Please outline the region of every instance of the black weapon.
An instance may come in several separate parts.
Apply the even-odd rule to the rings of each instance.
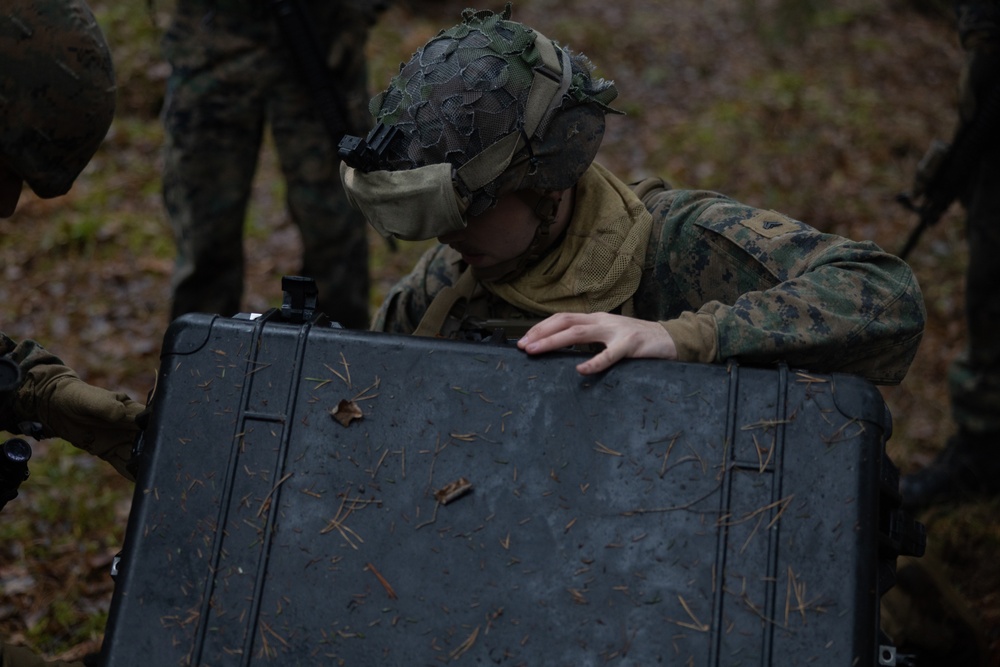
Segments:
[[[29,477],[28,464],[31,454],[31,448],[28,442],[19,438],[11,438],[0,445],[0,510],[11,500],[17,496],[19,485]],[[13,401],[13,396],[20,384],[20,370],[17,364],[6,357],[0,357],[0,411],[6,410]],[[14,422],[13,416],[2,415],[2,423]]]
[[[351,120],[345,110],[344,100],[326,65],[326,60],[321,43],[314,28],[315,23],[303,0],[267,0],[297,64],[315,98],[323,122],[326,126],[336,147],[344,135],[350,132],[361,132],[362,128],[352,126]],[[385,10],[389,3],[384,0],[371,1],[368,9],[373,15]]]
[[[363,134],[362,128],[353,127],[344,109],[343,99],[329,73],[321,46],[308,11],[301,0],[267,0],[308,86],[312,91],[319,109],[321,118],[331,137],[335,151],[340,149],[341,140],[350,134]],[[380,0],[371,3],[371,12],[382,12],[390,3]],[[396,240],[388,237],[387,242],[391,251],[396,249]]]
[[[12,392],[16,391],[20,384],[20,370],[18,365],[12,360],[5,356],[0,356],[0,399],[6,399],[11,397]],[[0,403],[1,409],[4,403]]]
[[[338,147],[340,158],[349,166],[363,172],[367,172],[378,169],[380,159],[399,132],[399,128],[395,126],[386,126],[379,122],[368,134],[365,138],[347,135],[342,138]]]
[[[1000,84],[995,84],[973,122],[962,123],[956,132],[950,145],[935,140],[918,165],[912,192],[898,195],[896,200],[919,215],[918,225],[911,233],[899,256],[905,260],[925,230],[938,222],[944,213],[970,183],[986,150],[995,144],[1000,133]]]
[[[28,478],[29,474],[28,464],[32,451],[28,442],[19,438],[11,438],[0,445],[0,511],[4,508],[7,503],[17,497],[19,485]]]
[[[344,111],[342,99],[325,65],[326,60],[306,8],[301,0],[268,0],[281,30],[306,81],[316,100],[322,120],[328,129],[335,148],[342,137],[351,129]]]

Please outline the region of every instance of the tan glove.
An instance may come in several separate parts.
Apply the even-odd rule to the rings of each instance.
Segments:
[[[86,384],[69,367],[46,363],[31,369],[18,392],[16,410],[19,420],[41,422],[43,436],[62,438],[77,447],[109,462],[118,472],[131,481],[135,478],[126,468],[138,430],[135,418],[145,407],[121,392],[112,392]]]

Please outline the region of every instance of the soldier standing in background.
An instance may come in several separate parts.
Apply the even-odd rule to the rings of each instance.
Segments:
[[[901,479],[902,506],[916,512],[942,502],[967,500],[1000,492],[1000,312],[1000,187],[1000,145],[989,138],[1000,119],[995,118],[1000,82],[1000,1],[954,2],[958,32],[967,59],[959,79],[959,119],[950,154],[961,162],[944,160],[919,167],[913,190],[919,212],[930,211],[935,221],[957,196],[965,207],[968,254],[966,281],[967,348],[950,365],[948,383],[953,420],[957,428],[935,460],[925,468]],[[943,565],[927,554],[921,559],[899,559],[896,586],[882,598],[882,622],[902,654],[910,654],[921,667],[988,664],[988,649],[980,620],[945,575]]]
[[[957,430],[944,449],[928,467],[900,480],[904,507],[913,510],[928,507],[936,502],[968,499],[978,495],[993,495],[1000,492],[1000,332],[1000,206],[1000,144],[983,146],[982,155],[962,200],[967,212],[967,236],[969,251],[966,287],[967,349],[952,364],[948,378],[953,417]],[[1000,85],[1000,1],[957,2],[958,31],[968,58],[960,79],[960,125],[967,126],[978,118]],[[1000,123],[1000,118],[985,118],[990,124]]]
[[[339,182],[336,144],[322,119],[317,103],[272,9],[273,0],[179,0],[163,42],[164,55],[171,66],[163,115],[166,137],[162,193],[177,245],[171,318],[194,311],[232,315],[240,310],[244,272],[243,233],[244,221],[265,126],[270,126],[286,185],[287,206],[304,242],[301,274],[315,279],[319,290],[319,309],[347,328],[365,328],[368,323],[369,276],[365,221],[347,202]],[[329,73],[337,87],[349,133],[365,127],[367,95],[364,49],[369,31],[384,3],[340,0],[302,0]]]

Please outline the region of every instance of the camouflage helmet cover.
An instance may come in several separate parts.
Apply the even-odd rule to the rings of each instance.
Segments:
[[[519,189],[561,190],[573,185],[593,161],[604,133],[606,112],[615,112],[608,106],[618,93],[612,82],[591,78],[592,65],[582,54],[573,55],[528,27],[510,20],[510,2],[502,12],[464,10],[462,23],[436,35],[404,64],[387,89],[372,99],[369,109],[377,122],[400,130],[382,155],[380,169],[402,170],[449,162],[461,175],[461,167],[478,156],[493,159],[497,145],[517,133],[524,137],[509,164],[501,164],[502,173],[459,193],[470,200],[466,215],[478,215],[494,203],[499,195]],[[534,80],[543,76],[566,79],[535,129],[525,130]],[[544,48],[562,65],[547,69]],[[456,178],[456,185],[462,190],[462,178]]]
[[[88,162],[107,133],[114,113],[116,89],[110,50],[92,13],[83,0],[4,0],[0,16],[0,160],[22,177],[39,197],[54,197],[65,193]]]

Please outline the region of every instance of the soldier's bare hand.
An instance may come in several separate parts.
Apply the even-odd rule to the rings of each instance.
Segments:
[[[539,354],[571,346],[597,343],[605,346],[604,350],[588,360],[577,365],[578,372],[587,375],[604,371],[623,358],[652,358],[677,359],[677,352],[673,339],[663,326],[658,323],[607,313],[580,314],[576,313],[560,313],[547,318],[530,329],[518,342],[518,347],[529,354]]]

